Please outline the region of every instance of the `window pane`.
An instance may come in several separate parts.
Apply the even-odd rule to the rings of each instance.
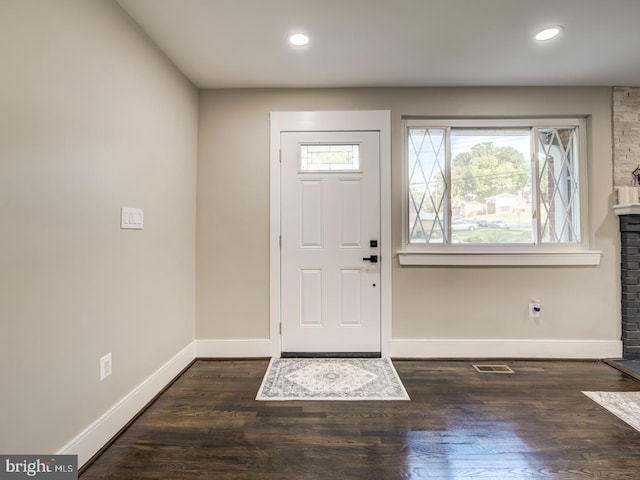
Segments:
[[[331,171],[360,171],[359,158],[359,145],[349,144],[333,145],[321,144],[319,145],[301,145],[300,150],[300,171],[306,172]]]
[[[541,239],[542,243],[575,243],[580,242],[579,228],[579,204],[577,138],[575,128],[540,128],[538,132],[537,147],[539,175],[538,181],[539,185]]]
[[[531,143],[531,133],[529,129],[452,129],[451,134],[451,243],[534,243],[534,236],[532,213],[532,180],[530,147]]]
[[[444,200],[446,196],[445,156],[445,146],[446,130],[435,128],[409,128],[407,144],[409,181],[409,243],[441,243],[445,242]]]

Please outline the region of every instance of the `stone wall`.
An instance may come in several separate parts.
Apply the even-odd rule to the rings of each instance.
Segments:
[[[622,311],[622,332],[623,352],[625,358],[640,358],[640,215],[624,215],[619,218],[620,224]],[[619,186],[633,185],[632,173],[640,164],[640,87],[614,87],[613,92],[613,131],[614,165],[614,185]]]
[[[614,185],[619,186],[625,186],[632,185],[633,179],[631,172],[640,166],[640,87],[614,87],[613,92],[613,129],[614,161]]]

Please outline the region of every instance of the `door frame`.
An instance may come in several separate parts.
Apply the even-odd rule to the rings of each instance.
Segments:
[[[372,110],[370,111],[283,111],[270,113],[270,302],[270,342],[273,357],[281,357],[281,337],[280,333],[281,311],[281,251],[280,246],[281,224],[281,183],[280,179],[281,157],[281,132],[332,131],[378,131],[380,140],[380,256],[381,285],[380,294],[380,322],[381,356],[388,357],[392,326],[392,273],[391,190],[391,112],[387,110]]]

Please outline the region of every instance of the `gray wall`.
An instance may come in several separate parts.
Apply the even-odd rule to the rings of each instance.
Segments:
[[[268,338],[269,316],[269,259],[268,240],[269,218],[269,112],[283,110],[387,109],[392,111],[393,250],[401,249],[402,195],[402,160],[401,115],[486,116],[588,115],[590,248],[603,252],[601,266],[582,268],[402,268],[394,260],[393,279],[393,339],[531,339],[554,340],[620,340],[617,220],[611,211],[612,175],[611,88],[503,88],[497,89],[391,88],[385,89],[280,90],[211,90],[201,92],[198,179],[197,315],[196,336],[200,339],[245,339]],[[540,321],[532,321],[527,315],[527,303],[534,298],[542,301],[544,310]]]
[[[114,2],[101,0],[1,0],[0,7],[0,267],[0,449],[2,453],[54,453],[193,340],[195,311],[195,205],[198,93]],[[121,206],[145,208],[145,228],[141,231],[120,231],[119,218]],[[99,358],[107,352],[113,353],[113,376],[99,383]]]

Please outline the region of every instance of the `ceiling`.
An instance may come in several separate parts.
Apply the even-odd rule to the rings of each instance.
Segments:
[[[431,86],[530,86],[534,85],[605,86],[640,86],[640,0],[116,0],[187,77],[199,88],[265,88]],[[540,28],[558,24],[564,27],[563,33],[555,39],[540,43],[532,38]],[[307,47],[291,47],[286,40],[293,32],[305,32],[311,39]]]

